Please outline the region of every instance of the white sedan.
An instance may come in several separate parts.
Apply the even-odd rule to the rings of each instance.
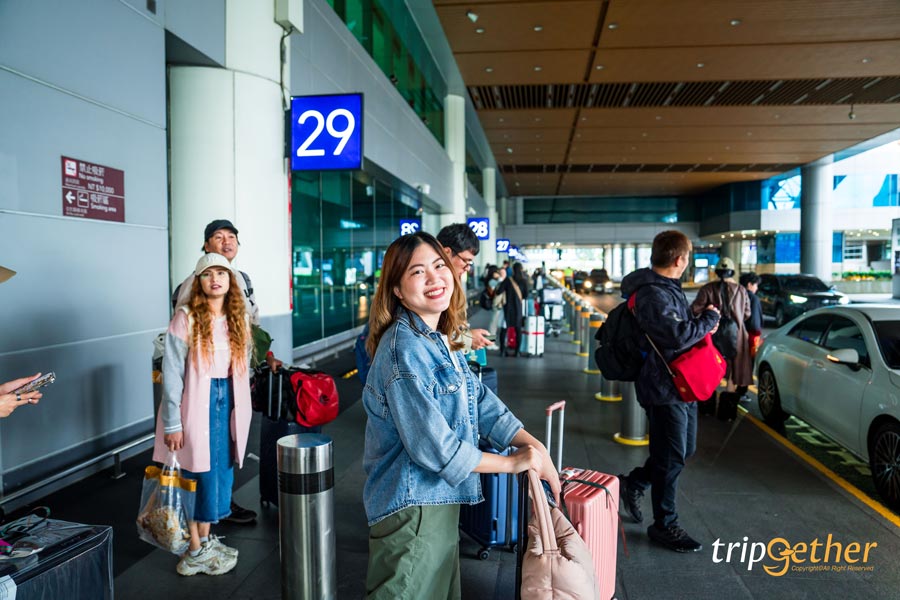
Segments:
[[[791,414],[801,418],[870,464],[875,486],[883,498],[895,509],[900,509],[900,305],[859,304],[816,309],[800,316],[766,336],[756,357],[755,368],[758,379],[758,404],[763,417],[769,424],[779,425]]]

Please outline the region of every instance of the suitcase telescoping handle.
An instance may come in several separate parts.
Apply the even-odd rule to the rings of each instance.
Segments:
[[[552,437],[552,416],[554,412],[559,411],[559,418],[557,428],[557,433],[558,437],[556,459],[556,467],[558,472],[561,471],[563,443],[564,419],[566,400],[560,400],[546,408],[546,446],[548,453],[551,451]]]

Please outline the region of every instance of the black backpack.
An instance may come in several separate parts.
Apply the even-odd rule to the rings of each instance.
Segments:
[[[493,307],[492,298],[486,289],[482,291],[479,297],[479,304],[483,309],[487,310],[491,310]]]
[[[738,325],[730,311],[730,301],[728,293],[728,286],[726,282],[722,281],[719,289],[720,295],[720,317],[717,331],[712,336],[712,341],[724,358],[729,359],[734,359],[738,352]]]
[[[638,379],[646,354],[642,351],[644,335],[633,314],[636,293],[626,302],[622,302],[611,311],[595,336],[599,343],[595,353],[595,361],[605,379],[630,382]]]

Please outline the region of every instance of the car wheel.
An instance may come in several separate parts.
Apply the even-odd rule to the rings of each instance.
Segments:
[[[774,426],[779,426],[787,419],[789,415],[783,411],[777,386],[774,374],[769,368],[763,368],[760,372],[758,386],[758,391],[757,395],[759,408],[764,421],[768,424]]]
[[[785,322],[784,308],[780,305],[776,307],[775,316],[775,327],[779,327],[783,326]]]
[[[869,456],[872,475],[875,486],[879,493],[894,510],[900,509],[900,424],[890,421],[880,426],[872,439]]]

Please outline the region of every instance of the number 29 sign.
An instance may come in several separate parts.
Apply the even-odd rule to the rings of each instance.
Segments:
[[[361,168],[363,155],[362,144],[363,111],[361,94],[341,94],[343,95],[299,96],[291,98],[291,145],[291,170],[349,170]]]

